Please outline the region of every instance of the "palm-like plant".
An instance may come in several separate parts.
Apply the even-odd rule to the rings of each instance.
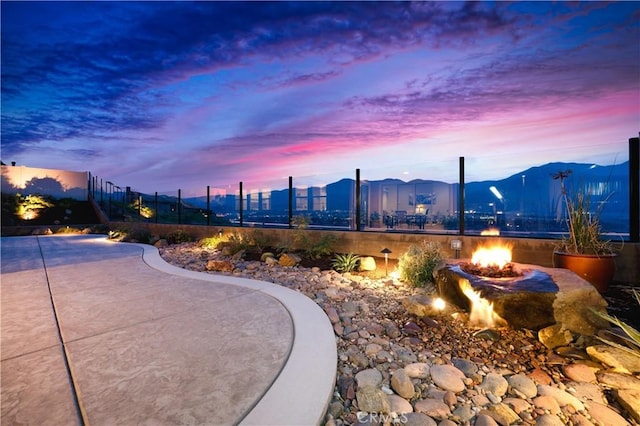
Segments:
[[[640,356],[640,332],[633,327],[616,317],[604,312],[592,310],[593,313],[603,319],[620,328],[625,334],[625,336],[618,336],[626,345],[621,344],[598,336],[598,339],[607,344],[622,350],[636,356]],[[633,289],[633,294],[640,308],[640,292]]]

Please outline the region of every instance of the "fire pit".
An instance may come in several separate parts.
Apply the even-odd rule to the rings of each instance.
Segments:
[[[449,263],[435,272],[436,284],[441,297],[469,312],[469,321],[471,325],[483,327],[509,326],[518,329],[523,328],[537,330],[559,322],[566,328],[579,334],[589,334],[607,325],[591,312],[590,308],[602,311],[606,309],[606,303],[595,288],[575,274],[566,270],[514,263],[511,258],[511,247],[496,240],[492,245],[478,247],[470,260],[457,260]]]

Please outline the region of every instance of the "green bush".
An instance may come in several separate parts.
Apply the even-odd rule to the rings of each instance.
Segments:
[[[615,347],[635,356],[640,357],[640,332],[628,324],[614,316],[592,309],[592,312],[601,318],[620,328],[624,334],[624,336],[618,336],[624,344],[621,344],[611,340],[599,337],[599,339],[610,346]],[[633,294],[640,309],[640,292],[633,288]]]
[[[217,236],[212,236],[214,237],[207,237],[199,240],[198,243],[199,246],[206,249],[214,249],[218,248],[219,244],[223,241],[221,237]]]
[[[398,262],[398,267],[400,271],[400,278],[416,287],[429,287],[434,291],[433,282],[433,273],[435,269],[442,260],[441,248],[439,243],[424,240],[420,245],[411,245],[407,252],[401,255]]]
[[[358,255],[351,253],[341,254],[336,255],[332,261],[332,265],[333,269],[339,272],[350,272],[356,269],[358,265],[360,258]]]
[[[145,228],[141,227],[136,227],[123,231],[119,231],[121,235],[120,241],[127,242],[148,244],[150,243],[152,236],[149,230]]]
[[[318,259],[322,257],[331,255],[334,252],[333,247],[337,239],[334,235],[330,234],[322,234],[317,240],[309,242],[308,246],[304,248],[308,254],[312,259]]]
[[[178,229],[168,234],[165,238],[169,244],[179,244],[194,241],[194,238],[189,234],[186,231]]]

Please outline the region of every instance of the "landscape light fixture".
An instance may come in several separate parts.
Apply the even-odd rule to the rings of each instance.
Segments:
[[[460,256],[460,252],[462,247],[462,242],[463,241],[455,239],[457,240],[451,240],[451,249],[455,251],[455,257],[457,260]]]
[[[383,252],[385,259],[385,276],[388,276],[388,255],[393,252],[389,249],[385,247],[381,251],[382,254]]]

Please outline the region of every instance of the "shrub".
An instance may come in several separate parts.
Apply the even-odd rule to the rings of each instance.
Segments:
[[[222,237],[218,236],[214,236],[212,237],[208,237],[201,239],[198,241],[198,245],[203,248],[210,249],[214,249],[218,248],[218,245],[223,241]]]
[[[140,243],[147,244],[151,241],[152,236],[149,230],[145,228],[139,227],[135,227],[124,232],[123,237],[122,235],[121,241],[125,242]]]
[[[406,253],[401,255],[398,261],[398,265],[400,272],[400,278],[416,287],[429,287],[434,291],[433,282],[433,273],[435,269],[442,260],[440,244],[433,242],[424,240],[420,245],[411,245]]]
[[[350,272],[356,269],[358,265],[360,258],[358,255],[351,253],[341,254],[336,255],[332,261],[332,265],[333,269],[339,272]]]
[[[334,235],[328,234],[323,234],[315,241],[310,242],[308,246],[304,248],[312,259],[317,259],[322,257],[331,255],[333,252],[333,246],[337,239]]]
[[[194,238],[189,234],[186,231],[178,229],[178,230],[173,231],[166,236],[166,239],[169,244],[179,244],[194,241]]]

